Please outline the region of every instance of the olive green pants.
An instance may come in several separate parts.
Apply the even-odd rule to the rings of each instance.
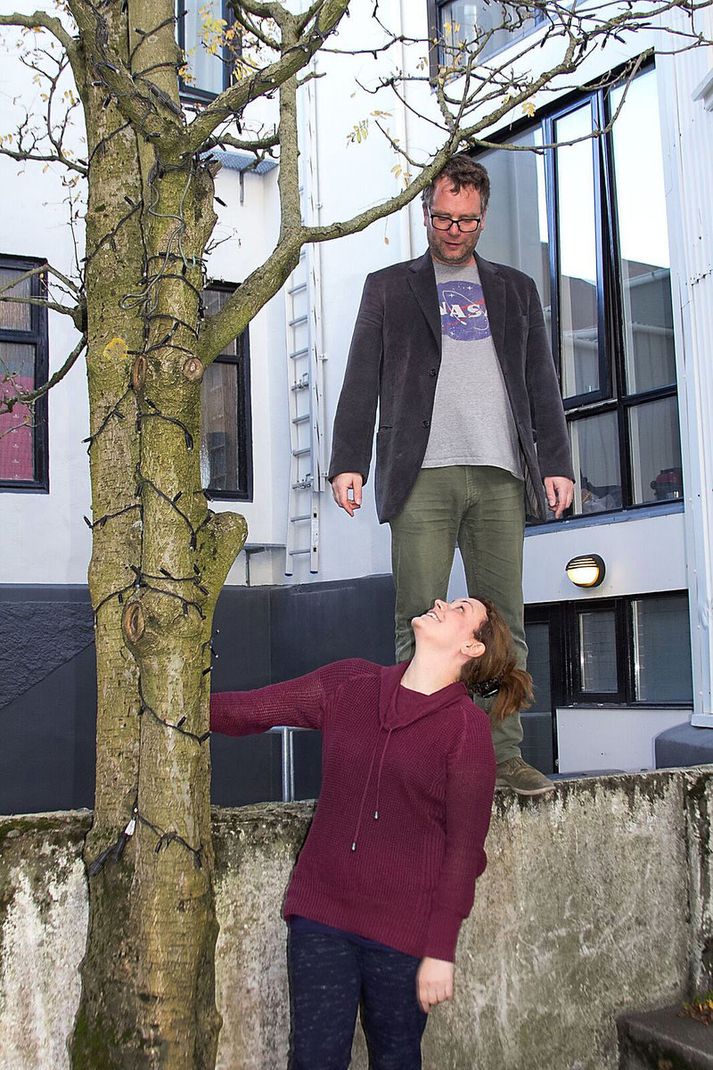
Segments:
[[[407,660],[413,655],[414,641],[411,620],[431,607],[436,598],[445,600],[456,547],[461,551],[469,596],[489,599],[496,605],[511,629],[519,666],[526,667],[527,651],[524,632],[522,578],[525,507],[523,482],[502,469],[485,466],[453,466],[422,469],[404,508],[390,523],[392,538],[392,564],[396,595],[395,624],[397,661]],[[490,724],[498,763],[520,754],[522,727],[519,714]],[[481,701],[487,710],[488,700]]]

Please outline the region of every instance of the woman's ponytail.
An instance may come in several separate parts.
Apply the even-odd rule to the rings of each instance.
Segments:
[[[462,680],[477,702],[483,698],[494,698],[490,707],[491,717],[503,719],[530,705],[533,700],[533,686],[530,674],[517,666],[511,633],[501,614],[490,601],[481,600],[487,612],[487,618],[475,635],[486,646],[482,656],[471,661],[464,668]]]

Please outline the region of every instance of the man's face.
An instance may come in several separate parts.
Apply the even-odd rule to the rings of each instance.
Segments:
[[[461,265],[470,261],[485,223],[484,216],[481,212],[480,194],[475,188],[462,186],[459,192],[455,193],[447,179],[440,179],[435,182],[433,197],[430,207],[424,206],[424,223],[426,227],[429,248],[433,257],[442,263],[449,265]],[[481,218],[480,225],[473,231],[463,233],[453,224],[446,230],[435,229],[430,218],[435,215],[455,220]]]

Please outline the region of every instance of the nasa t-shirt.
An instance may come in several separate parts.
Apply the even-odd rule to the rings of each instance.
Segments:
[[[423,467],[442,467],[452,465],[485,465],[503,468],[519,478],[523,477],[518,437],[501,369],[492,340],[487,310],[475,259],[466,265],[448,266],[434,260],[441,320],[442,356],[436,389],[429,437]]]

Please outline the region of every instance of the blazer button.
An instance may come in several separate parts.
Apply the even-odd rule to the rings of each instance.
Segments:
[[[437,375],[437,369],[432,367],[429,371],[429,376],[432,377],[436,377]]]
[[[430,426],[430,420],[426,419],[422,421],[422,426],[427,430]]]

